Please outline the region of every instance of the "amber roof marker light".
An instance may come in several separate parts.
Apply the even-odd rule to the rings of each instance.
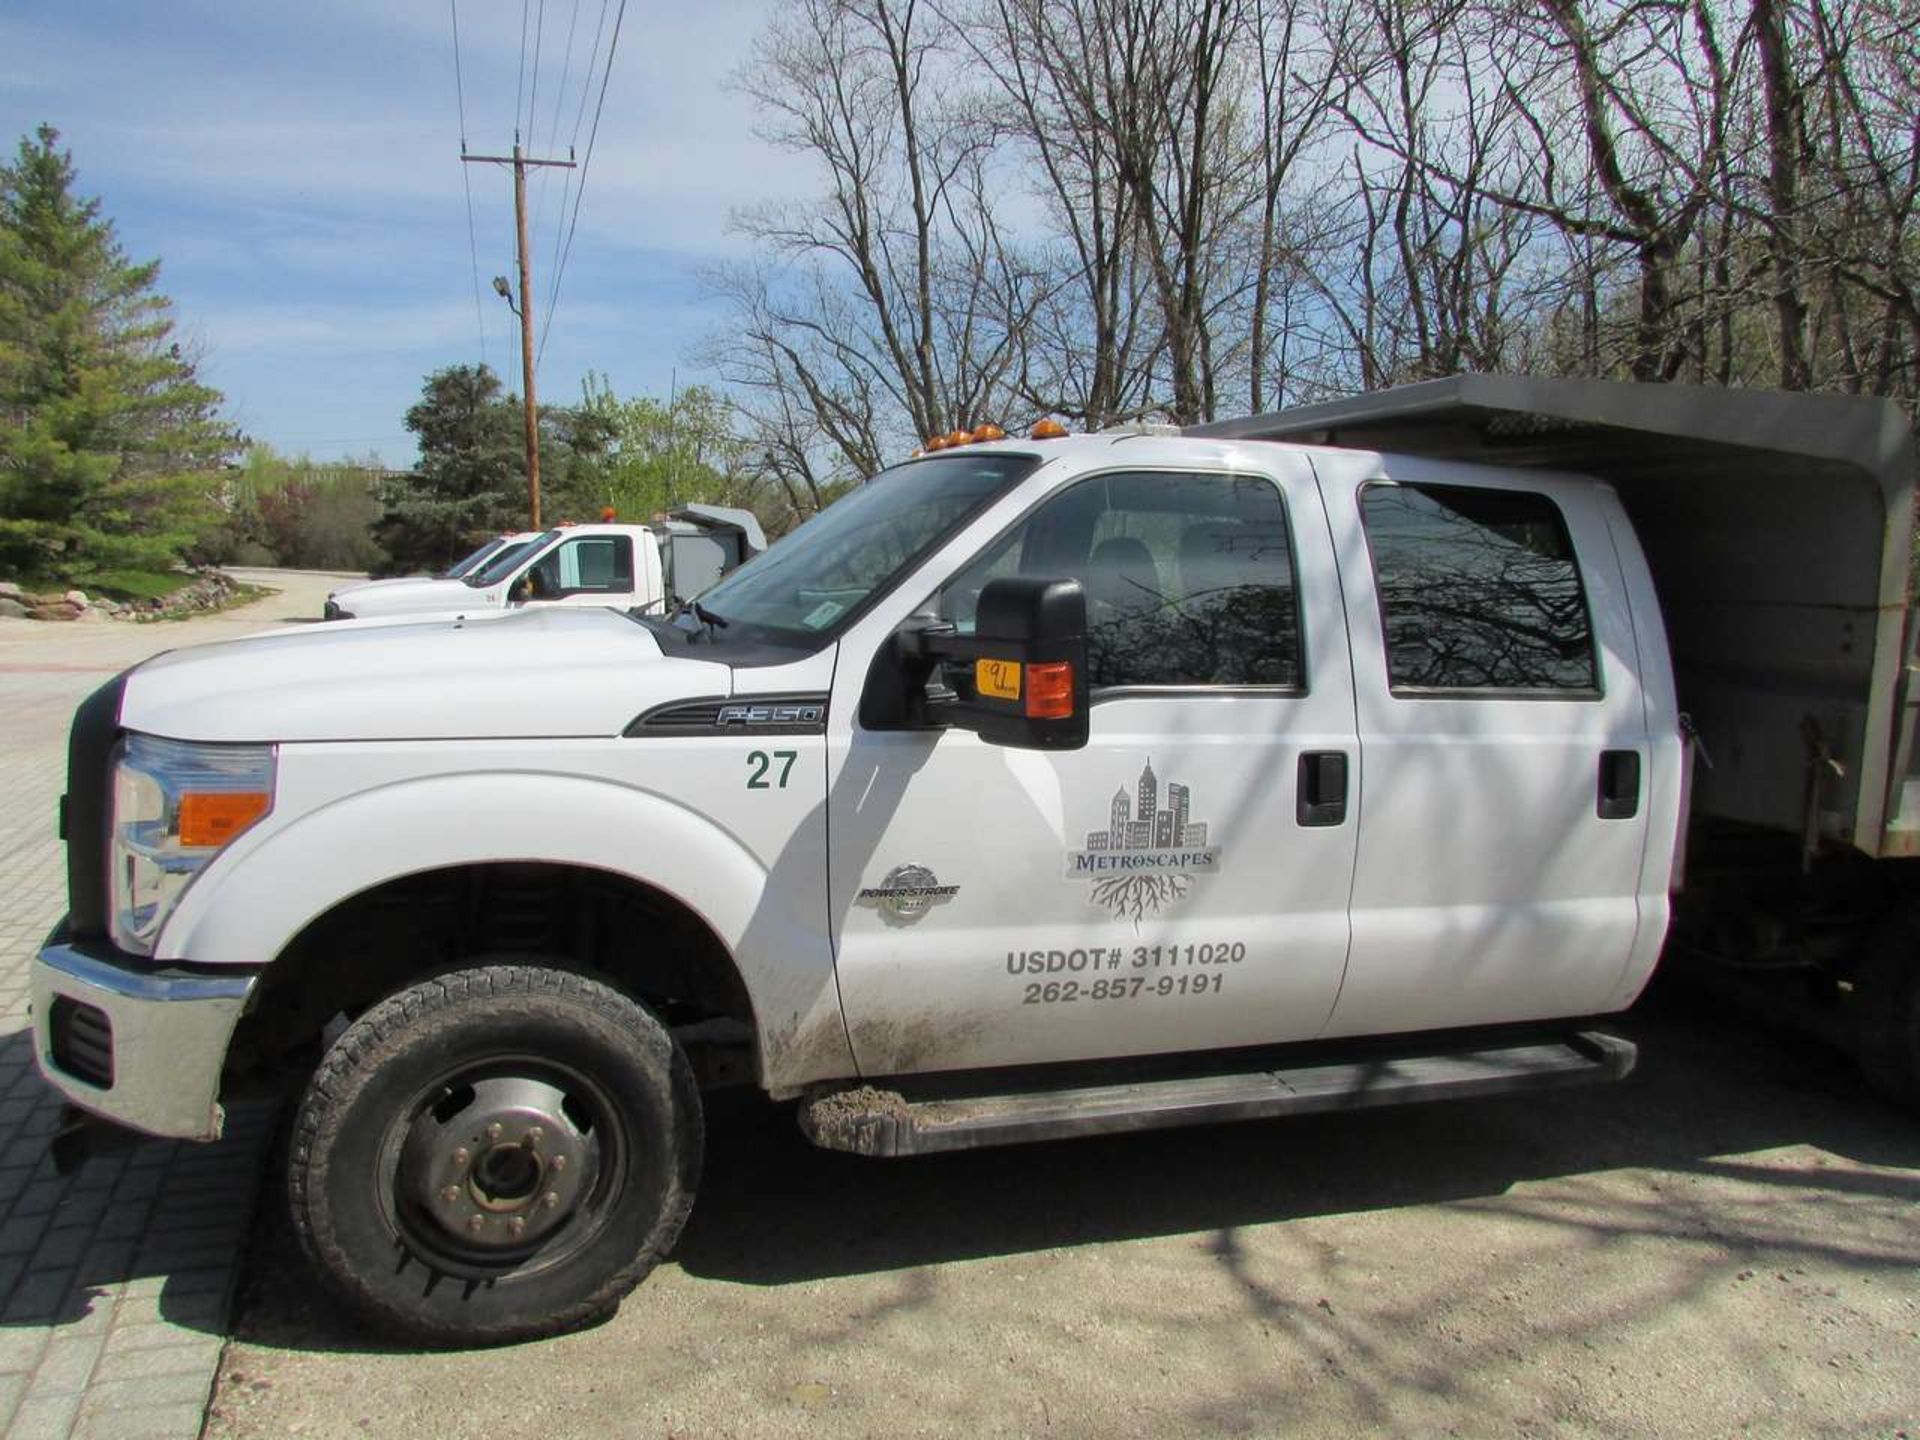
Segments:
[[[1051,418],[1044,418],[1035,423],[1030,432],[1030,438],[1036,440],[1064,438],[1069,434],[1065,426],[1058,421]]]

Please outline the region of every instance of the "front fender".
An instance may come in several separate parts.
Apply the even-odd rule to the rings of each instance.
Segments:
[[[802,912],[792,902],[810,887],[773,882],[769,869],[739,841],[682,803],[632,787],[563,773],[470,772],[402,780],[359,791],[241,837],[196,880],[161,934],[155,958],[209,965],[259,965],[272,961],[313,921],[354,895],[411,874],[483,862],[547,862],[608,871],[653,887],[679,900],[703,920],[732,954],[752,1005],[768,1087],[783,1091],[810,1080],[854,1073],[835,987],[831,950],[815,905]]]

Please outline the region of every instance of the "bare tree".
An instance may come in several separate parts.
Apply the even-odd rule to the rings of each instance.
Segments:
[[[855,466],[871,466],[887,445],[975,424],[1000,412],[1016,351],[1015,340],[1032,307],[1027,274],[1002,228],[987,173],[991,138],[961,96],[942,89],[954,59],[944,20],[920,0],[796,0],[759,41],[742,82],[761,104],[769,139],[821,167],[828,184],[816,203],[758,209],[736,217],[737,227],[760,244],[765,263],[748,288],[722,278],[720,288],[744,319],[765,383],[799,388],[835,447]]]
[[[1530,370],[1863,391],[1914,398],[1920,383],[1920,0],[793,0],[770,25],[744,75],[774,137],[822,180],[814,201],[742,215],[755,260],[715,275],[734,321],[708,352],[795,510],[817,504],[921,435],[1054,412],[1090,428],[1158,411],[1182,422],[1210,418],[1240,395],[1254,408],[1467,370]]]

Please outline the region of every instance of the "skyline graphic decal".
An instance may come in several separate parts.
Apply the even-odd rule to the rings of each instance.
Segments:
[[[1118,788],[1109,805],[1107,826],[1087,832],[1085,848],[1066,854],[1066,878],[1090,882],[1089,903],[1134,923],[1136,929],[1147,916],[1157,914],[1188,894],[1196,877],[1218,872],[1220,850],[1210,843],[1208,824],[1192,817],[1192,789],[1178,782],[1167,784],[1164,797],[1149,758],[1131,793],[1125,785]]]

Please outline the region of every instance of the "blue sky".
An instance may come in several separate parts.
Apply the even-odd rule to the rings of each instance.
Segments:
[[[227,394],[231,416],[250,434],[285,450],[329,457],[376,450],[390,463],[410,463],[415,452],[401,420],[428,370],[481,355],[518,391],[517,323],[489,286],[492,275],[513,273],[512,186],[504,168],[462,165],[448,0],[320,0],[319,4],[10,0],[0,11],[0,125],[7,151],[44,119],[59,128],[79,170],[81,193],[100,197],[132,258],[158,258],[184,334],[204,348],[203,376]],[[606,372],[620,394],[666,393],[676,366],[681,384],[697,378],[686,353],[721,320],[699,288],[700,267],[740,251],[727,229],[729,210],[804,187],[792,161],[756,139],[752,105],[727,87],[775,0],[711,0],[675,5],[629,0],[570,260],[537,380],[542,401],[576,400],[586,370]],[[469,149],[504,153],[512,144],[518,94],[537,104],[529,138],[543,151],[563,153],[577,121],[581,80],[602,0],[529,0],[524,81],[521,0],[457,0]],[[544,303],[561,214],[561,172],[552,171],[530,191],[538,301]],[[482,295],[477,319],[461,170],[471,169]],[[537,82],[531,61],[543,7],[544,25]],[[578,141],[583,156],[594,113],[590,99]],[[606,7],[603,52],[620,0]]]

